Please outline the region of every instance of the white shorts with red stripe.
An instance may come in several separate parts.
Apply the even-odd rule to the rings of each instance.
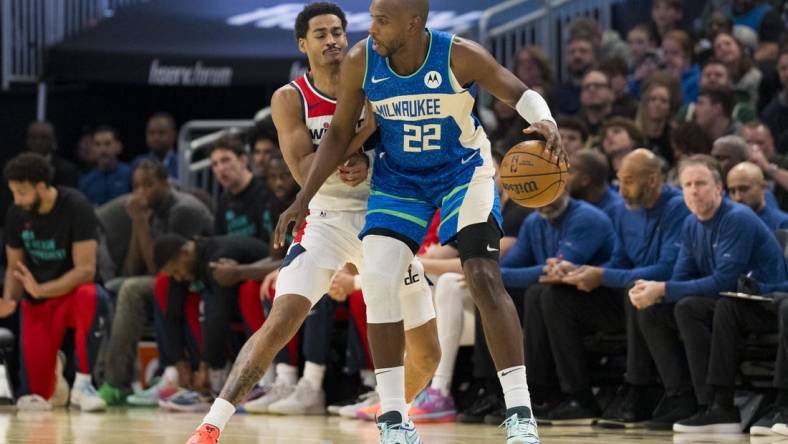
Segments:
[[[353,263],[360,271],[362,266],[362,246],[358,234],[364,225],[366,211],[346,211],[310,210],[300,241],[293,243],[289,249],[277,279],[276,288],[276,296],[293,294],[305,297],[314,305],[328,291],[333,274],[348,262]],[[404,322],[406,330],[418,327],[435,318],[435,313],[431,292],[421,264],[415,257],[408,271],[401,281],[400,294]]]

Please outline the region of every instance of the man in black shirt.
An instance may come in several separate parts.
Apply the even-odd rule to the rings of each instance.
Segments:
[[[223,383],[226,360],[225,350],[230,322],[239,312],[248,335],[261,326],[262,307],[258,292],[239,292],[240,285],[222,285],[217,280],[213,265],[220,260],[231,260],[239,264],[248,264],[262,259],[266,252],[266,245],[259,240],[234,236],[221,236],[191,240],[176,234],[166,234],[157,239],[154,249],[155,264],[162,273],[181,285],[168,285],[166,294],[158,285],[156,291],[156,308],[157,324],[162,325],[157,338],[171,360],[176,362],[179,370],[188,366],[184,353],[185,348],[184,337],[191,334],[186,327],[183,309],[188,297],[185,284],[194,290],[198,290],[202,297],[204,317],[202,324],[202,347],[198,371],[192,378],[191,388],[199,392],[219,391]],[[186,407],[191,411],[207,408],[209,404],[191,403],[178,403],[175,398],[167,406],[180,411]]]
[[[223,190],[219,203],[215,220],[215,234],[254,237],[269,243],[269,235],[262,226],[266,209],[265,204],[268,199],[268,191],[263,178],[255,177],[249,169],[248,164],[248,156],[241,140],[234,136],[224,136],[217,141],[212,148],[209,155],[213,173]]]
[[[49,161],[54,170],[54,174],[52,184],[58,186],[66,186],[76,188],[78,185],[80,173],[77,167],[71,162],[63,158],[56,154],[57,148],[57,140],[54,126],[49,121],[35,121],[30,123],[27,129],[26,140],[26,146],[29,151],[40,155]]]
[[[8,317],[21,305],[22,392],[26,394],[18,399],[17,406],[23,410],[40,410],[65,405],[68,401],[68,387],[62,375],[63,361],[57,356],[67,329],[73,329],[77,364],[77,372],[70,398],[70,403],[84,411],[103,411],[106,406],[92,385],[91,373],[102,334],[103,320],[108,314],[104,292],[94,283],[96,259],[96,221],[91,204],[77,191],[69,188],[52,186],[53,168],[45,157],[32,153],[23,153],[7,163],[4,174],[15,201],[6,216],[6,252],[8,263],[4,281],[3,298],[0,302],[0,317]]]

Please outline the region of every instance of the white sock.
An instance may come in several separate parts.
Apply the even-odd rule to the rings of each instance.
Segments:
[[[442,376],[436,374],[433,378],[431,383],[430,388],[437,390],[444,396],[448,396],[450,392],[451,380],[450,378],[446,378]]]
[[[276,383],[281,383],[289,385],[295,385],[298,379],[297,368],[288,364],[278,363],[276,366]]]
[[[445,273],[439,278],[435,287],[435,303],[438,337],[441,350],[441,357],[430,387],[439,391],[445,396],[449,396],[461,336],[464,325],[464,307],[466,300],[471,298],[469,290],[462,287],[461,283],[464,279],[463,275],[456,273]]]
[[[309,381],[309,382],[314,389],[322,390],[323,381],[326,369],[326,366],[317,364],[307,361],[305,365],[303,374],[302,379]]]
[[[221,432],[237,409],[229,402],[220,398],[216,398],[212,405],[210,410],[203,420],[203,424],[209,424],[218,428]]]
[[[265,386],[269,386],[274,384],[276,378],[276,374],[275,365],[270,365],[265,373],[258,383],[261,387]]]
[[[392,411],[396,411],[400,412],[403,422],[407,422],[408,418],[407,414],[408,410],[405,400],[404,377],[404,366],[375,369],[376,380],[378,381],[377,389],[380,399],[381,412],[386,413]]]
[[[165,367],[162,377],[162,379],[169,384],[173,386],[178,386],[179,381],[178,374],[176,367],[172,366]]]
[[[498,372],[498,376],[504,393],[506,408],[510,408],[524,406],[531,408],[531,402],[527,384],[525,366],[521,365],[505,369]]]
[[[92,378],[90,374],[81,373],[77,372],[75,376],[75,379],[73,384],[75,388],[76,387],[80,385],[82,383],[92,384]]]
[[[209,382],[212,393],[220,393],[222,389],[228,374],[225,369],[209,369]]]
[[[362,369],[360,372],[361,381],[364,386],[373,388],[377,386],[374,370],[368,369]]]

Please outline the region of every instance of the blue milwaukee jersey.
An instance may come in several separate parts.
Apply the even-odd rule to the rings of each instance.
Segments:
[[[411,75],[401,77],[391,69],[387,60],[374,51],[371,38],[367,40],[366,67],[363,88],[374,109],[381,136],[375,168],[381,171],[373,176],[373,189],[377,181],[384,186],[395,185],[398,177],[417,181],[423,184],[469,182],[476,167],[491,165],[489,142],[480,122],[472,113],[475,88],[464,88],[459,85],[450,68],[451,50],[454,36],[443,32],[426,30],[430,35],[429,51],[421,67]]]

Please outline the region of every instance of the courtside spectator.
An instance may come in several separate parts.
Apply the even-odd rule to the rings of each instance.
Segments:
[[[146,144],[149,151],[146,153],[138,155],[132,162],[132,170],[136,169],[142,160],[155,160],[163,164],[170,178],[177,179],[178,173],[178,165],[176,141],[177,129],[174,118],[169,114],[165,112],[155,112],[148,120],[146,125],[145,136]]]
[[[265,178],[269,159],[272,154],[279,151],[279,147],[276,133],[263,129],[257,129],[254,133],[251,141],[252,147],[253,169],[254,174],[259,177]]]
[[[730,169],[727,176],[727,188],[728,194],[733,201],[750,207],[772,231],[788,228],[788,215],[777,208],[766,204],[766,191],[768,186],[761,168],[750,162],[742,162]]]
[[[666,409],[663,415],[655,415],[651,422],[654,427],[672,428],[676,431],[699,431],[701,426],[713,424],[718,419],[709,407],[713,399],[706,380],[711,342],[710,326],[715,303],[721,291],[736,291],[738,276],[748,274],[760,282],[773,283],[785,280],[786,272],[782,251],[773,234],[750,209],[723,198],[722,180],[717,162],[709,156],[694,156],[684,160],[680,166],[679,175],[686,204],[692,214],[685,219],[680,236],[680,248],[671,279],[666,281],[638,280],[629,293],[630,302],[638,309],[638,321],[667,392],[673,398],[671,409]]]
[[[665,66],[668,72],[680,81],[681,89],[682,103],[686,104],[697,100],[699,91],[699,86],[700,70],[697,65],[693,63],[693,46],[692,39],[686,31],[680,30],[672,30],[663,35],[662,46],[662,50]]]
[[[549,401],[555,397],[556,387],[556,376],[546,327],[541,308],[541,301],[551,282],[559,282],[561,277],[559,262],[566,261],[580,265],[598,265],[608,260],[614,246],[614,234],[610,219],[600,210],[585,202],[571,198],[565,193],[554,202],[537,210],[527,217],[521,228],[517,241],[506,256],[502,258],[502,277],[507,289],[513,292],[525,292],[523,321],[525,332],[526,364],[529,370],[528,377],[537,417],[544,417]],[[565,408],[556,411],[557,418],[574,415]]]
[[[217,209],[214,231],[216,235],[228,235],[256,238],[262,240],[267,246],[270,242],[271,226],[276,220],[266,206],[270,196],[264,179],[253,175],[249,168],[249,158],[246,148],[240,138],[228,135],[221,138],[215,142],[209,153],[213,173],[223,190]]]
[[[780,51],[777,65],[777,69],[782,86],[782,90],[776,95],[771,100],[763,110],[761,116],[762,120],[769,128],[775,139],[779,140],[786,134],[788,134],[788,45]],[[788,144],[780,148],[781,153],[785,154],[788,148]]]
[[[591,420],[598,417],[601,412],[592,392],[589,368],[583,341],[587,333],[614,333],[625,330],[625,292],[636,279],[668,278],[677,254],[676,241],[682,220],[688,213],[679,192],[669,187],[663,187],[661,177],[661,160],[648,150],[639,149],[626,156],[618,173],[624,202],[617,206],[613,221],[616,234],[615,248],[611,260],[600,266],[590,265],[578,268],[573,264],[563,263],[565,274],[561,282],[571,285],[551,285],[542,296],[541,305],[562,391],[571,400],[556,408],[547,418],[559,420]],[[639,331],[630,324],[629,343],[634,349],[631,380],[642,385],[648,385],[648,367],[651,359],[643,353],[645,348]],[[629,407],[637,411],[620,412],[607,416],[622,423],[644,420],[650,418],[648,399],[636,399],[644,395],[645,388],[635,389],[631,390]]]
[[[583,77],[581,83],[580,101],[581,107],[578,116],[584,123],[587,127],[592,138],[598,136],[604,120],[612,115],[614,98],[609,78],[605,73],[597,69],[591,69]]]
[[[730,170],[736,165],[749,159],[750,155],[749,150],[744,139],[739,136],[733,135],[728,135],[715,140],[711,151],[711,155],[716,161],[719,166],[724,188],[727,188],[725,181]]]
[[[710,59],[704,64],[701,74],[700,85],[701,89],[710,89],[731,90],[732,86],[732,81],[730,72],[727,66],[723,63],[715,59]],[[734,121],[741,123],[746,123],[757,119],[757,114],[753,106],[747,93],[738,93],[733,91],[734,105],[731,116]],[[692,121],[694,118],[696,103],[694,102],[683,106],[677,113],[676,120],[680,122]]]
[[[82,194],[71,188],[52,185],[53,170],[46,158],[34,153],[24,153],[9,161],[4,170],[5,179],[14,196],[14,204],[7,213],[5,227],[7,261],[0,315],[5,318],[21,306],[21,332],[20,336],[22,395],[16,402],[19,410],[48,410],[54,407],[63,407],[70,401],[72,406],[88,412],[105,410],[106,405],[93,386],[91,374],[103,333],[102,327],[108,319],[107,299],[103,291],[94,281],[96,269],[97,223],[92,207]],[[64,377],[65,356],[60,352],[68,328],[74,330],[74,346],[77,363],[76,375],[71,392]]]
[[[588,130],[584,123],[579,118],[568,116],[558,116],[557,121],[565,151],[570,158],[576,152],[587,147],[589,136]]]
[[[609,185],[610,168],[607,158],[598,151],[590,149],[583,149],[573,154],[570,158],[571,168],[567,176],[567,190],[572,198],[583,200],[595,206],[607,214],[612,220],[618,205],[622,200],[618,193],[612,190]]]
[[[742,43],[729,33],[721,32],[714,38],[714,57],[726,66],[730,70],[732,83],[731,88],[734,91],[742,95],[746,95],[747,99],[753,108],[758,102],[758,92],[762,77],[762,73],[755,65],[747,50],[743,47]]]
[[[107,355],[105,381],[100,390],[102,398],[110,405],[122,404],[130,393],[137,343],[141,337],[153,304],[156,266],[154,260],[154,241],[164,233],[175,233],[188,238],[212,235],[214,223],[213,216],[205,205],[192,195],[175,190],[169,181],[168,173],[163,164],[145,158],[133,172],[133,191],[126,201],[126,211],[131,221],[131,234],[128,249],[123,266],[123,276],[127,277],[119,287]],[[159,390],[177,385],[177,371],[173,368],[148,390],[139,394],[132,394],[128,401],[134,405],[149,405],[158,403]],[[166,351],[160,351],[160,363],[163,368],[174,365],[167,360]]]
[[[41,155],[48,160],[54,169],[54,176],[52,180],[52,185],[77,188],[79,181],[79,171],[75,165],[71,162],[58,155],[58,146],[56,134],[54,126],[49,121],[35,121],[30,123],[27,129],[26,140],[26,147],[28,151]]]
[[[580,107],[581,81],[588,70],[593,66],[596,56],[593,42],[589,37],[579,37],[570,38],[567,44],[565,53],[567,61],[568,78],[560,84],[557,90],[556,95],[558,111],[563,114],[573,115],[577,113]]]
[[[654,408],[653,382],[655,378],[648,349],[636,320],[634,307],[626,297],[626,292],[637,279],[669,279],[678,252],[677,241],[684,218],[689,214],[679,190],[663,184],[661,176],[662,161],[649,150],[638,149],[626,156],[618,173],[620,192],[625,203],[618,205],[613,222],[616,238],[616,246],[609,261],[601,266],[585,266],[572,270],[562,281],[569,286],[555,286],[543,303],[543,312],[554,319],[548,325],[552,332],[553,348],[559,370],[573,390],[587,390],[589,382],[584,361],[572,359],[573,356],[584,356],[581,331],[583,327],[596,331],[607,331],[611,327],[620,326],[619,310],[622,303],[626,316],[627,354],[626,381],[629,385],[624,401],[606,411],[601,422],[615,426],[627,426],[650,419]],[[608,326],[606,320],[613,320],[612,325]],[[563,325],[566,331],[559,331]]]
[[[642,146],[643,140],[642,134],[633,120],[622,117],[613,117],[605,122],[600,134],[601,146],[602,151],[607,157],[610,163],[612,172],[615,174],[618,170],[623,157],[638,147]]]
[[[131,169],[128,164],[118,161],[118,155],[123,151],[123,146],[115,129],[109,126],[103,125],[96,128],[93,134],[92,147],[95,164],[95,168],[81,177],[79,184],[80,191],[97,207],[113,199],[131,191]]]
[[[670,143],[673,117],[681,103],[681,99],[678,81],[667,72],[657,72],[645,84],[635,120],[645,139],[645,146],[666,160],[669,164],[673,164],[673,154]]]
[[[232,261],[238,264],[249,264],[264,258],[267,252],[267,245],[258,240],[236,236],[218,236],[191,240],[177,234],[164,234],[157,239],[154,248],[154,259],[161,274],[157,279],[155,294],[157,325],[162,325],[157,331],[157,341],[179,370],[179,382],[187,378],[181,378],[181,373],[192,377],[188,384],[181,382],[181,386],[191,389],[192,393],[180,393],[167,400],[167,407],[177,411],[204,411],[210,407],[211,394],[220,392],[228,373],[226,369],[228,341],[230,337],[230,325],[232,321],[241,321],[247,338],[263,324],[263,309],[260,299],[260,284],[245,285],[239,284],[224,285],[218,281],[213,265],[219,261]],[[201,319],[191,320],[189,312],[189,288],[200,288],[198,297],[203,306]],[[194,349],[197,356],[188,356],[185,352],[189,348],[183,339],[188,337],[199,322],[202,345]],[[191,368],[189,359],[200,362],[196,370]],[[173,281],[185,285],[173,285]]]
[[[678,29],[683,16],[683,4],[682,0],[655,0],[652,4],[651,15],[652,25],[659,43],[663,42],[668,32]]]
[[[703,130],[711,140],[716,140],[723,136],[736,134],[741,126],[730,117],[733,109],[733,99],[731,91],[716,89],[705,89],[700,92],[695,107],[695,121]]]

